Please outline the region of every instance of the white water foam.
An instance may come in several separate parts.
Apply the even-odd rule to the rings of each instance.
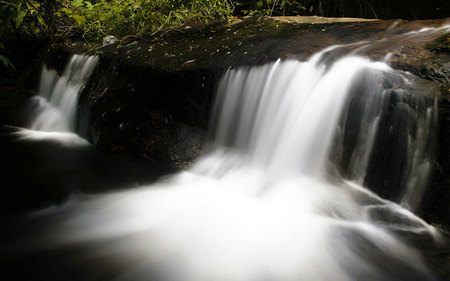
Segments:
[[[16,140],[21,141],[31,141],[35,142],[48,141],[56,141],[61,144],[67,147],[87,146],[90,145],[88,141],[82,138],[78,135],[74,133],[68,132],[55,132],[37,131],[24,128],[14,127],[9,127],[14,130],[10,135],[17,137]]]

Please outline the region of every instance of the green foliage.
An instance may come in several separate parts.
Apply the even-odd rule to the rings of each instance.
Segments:
[[[8,68],[14,68],[14,66],[8,58],[6,53],[12,49],[15,42],[20,40],[20,38],[45,35],[45,36],[52,36],[54,28],[54,17],[53,13],[56,1],[56,0],[39,1],[33,0],[0,0],[0,51],[1,49],[0,59],[1,63]]]
[[[53,9],[55,5],[55,0],[40,1],[32,0],[2,0],[0,3],[0,33],[3,37],[9,33],[14,32],[17,34],[31,35],[46,34],[53,32]]]
[[[138,35],[144,33],[150,33],[163,28],[179,26],[194,21],[227,20],[231,15],[232,11],[231,2],[221,0],[193,0],[189,1],[177,0],[123,0],[111,1],[101,0],[96,3],[84,0],[74,0],[70,1],[65,1],[63,7],[59,9],[56,15],[61,18],[72,21],[82,32],[82,37],[89,41],[95,41],[99,42],[102,37],[106,35],[113,35],[120,37],[127,35]]]

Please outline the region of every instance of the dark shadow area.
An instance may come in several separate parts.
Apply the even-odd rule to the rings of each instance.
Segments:
[[[3,126],[0,131],[0,144],[2,148],[0,152],[2,181],[2,187],[0,191],[0,209],[4,214],[57,205],[65,202],[73,192],[92,193],[98,193],[146,184],[154,181],[161,176],[173,173],[174,169],[157,165],[149,160],[130,156],[100,152],[94,147],[88,144],[78,145],[73,146],[55,139],[39,140],[22,139],[16,134],[17,128]]]

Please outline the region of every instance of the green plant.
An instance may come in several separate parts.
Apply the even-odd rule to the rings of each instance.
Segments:
[[[117,37],[133,34],[151,33],[162,28],[179,26],[192,21],[226,20],[232,15],[232,3],[226,0],[193,0],[189,1],[175,0],[125,0],[111,1],[101,0],[96,3],[84,0],[73,0],[64,2],[63,7],[58,10],[57,15],[60,18],[71,20],[74,24],[82,33],[82,37],[89,41],[95,41],[99,42],[102,37],[106,35],[114,35]]]
[[[54,9],[56,4],[55,0],[40,1],[30,0],[2,0],[0,3],[0,33],[2,37],[11,32],[15,32],[16,34],[31,35],[44,34],[48,35],[52,33],[54,29]]]
[[[56,2],[56,0],[39,1],[35,0],[0,0],[0,51],[1,49],[0,59],[1,63],[8,68],[15,68],[13,64],[8,57],[13,57],[15,56],[10,54],[13,53],[14,47],[21,39],[28,37],[44,36],[51,37],[54,31],[55,16],[54,13]]]

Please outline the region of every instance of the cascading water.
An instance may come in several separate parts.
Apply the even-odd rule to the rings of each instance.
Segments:
[[[400,140],[393,149],[403,148],[406,152],[400,155],[405,172],[390,180],[402,183],[405,190],[403,201],[405,206],[414,207],[418,204],[411,195],[416,186],[424,189],[420,179],[426,178],[431,160],[427,148],[433,142],[427,136],[435,115],[434,99],[414,94],[416,81],[412,76],[392,69],[386,65],[351,56],[327,63],[324,57],[337,48],[331,48],[315,55],[308,62],[280,61],[262,66],[227,70],[220,83],[212,121],[216,136],[208,154],[204,156],[189,170],[151,186],[70,202],[57,211],[51,210],[44,212],[48,217],[63,218],[52,223],[50,232],[35,244],[50,248],[81,244],[92,245],[90,256],[110,258],[121,265],[112,275],[114,280],[234,280],[319,280],[435,280],[419,253],[407,242],[401,240],[401,233],[408,233],[408,237],[422,237],[431,243],[439,243],[439,233],[411,212],[397,204],[381,198],[361,185],[366,185],[375,190],[371,185],[378,172],[372,166],[385,160],[376,158],[387,142]]]
[[[417,211],[420,206],[420,200],[425,191],[434,155],[435,128],[437,123],[437,100],[424,83],[413,76],[406,73],[397,73],[388,69],[382,71],[371,68],[366,68],[361,71],[350,91],[346,109],[339,126],[337,138],[335,145],[336,155],[335,163],[347,178],[356,183],[366,185],[383,197],[394,200],[411,210]]]
[[[55,70],[43,66],[42,71],[38,95],[33,98],[37,107],[30,123],[29,128],[33,130],[51,132],[75,132],[75,125],[76,111],[78,100],[78,96],[92,73],[99,59],[95,56],[77,55],[73,55],[60,76]]]

